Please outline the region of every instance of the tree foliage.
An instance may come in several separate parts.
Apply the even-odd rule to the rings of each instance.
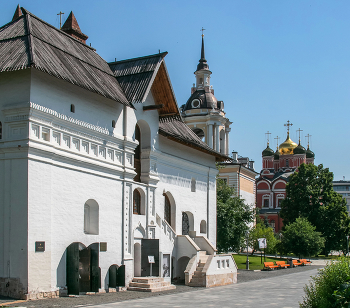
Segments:
[[[273,229],[270,227],[265,225],[264,221],[262,221],[258,216],[257,218],[257,222],[250,232],[249,237],[249,246],[253,248],[252,255],[255,251],[260,250],[259,247],[258,239],[261,238],[266,238],[267,242],[267,247],[265,251],[266,253],[271,254],[275,253],[276,251],[276,246],[278,242],[279,241],[275,238]]]
[[[312,277],[311,283],[304,288],[305,294],[303,301],[300,305],[301,308],[321,308],[344,307],[349,307],[349,302],[350,298],[349,294],[350,268],[350,262],[348,258],[344,258],[339,261],[333,261],[327,265],[324,269],[319,270],[319,275]]]
[[[244,203],[244,200],[235,195],[233,188],[229,187],[225,181],[219,178],[217,181],[217,247],[220,252],[238,251],[244,246],[245,234],[248,229],[249,229],[248,224],[252,223],[254,219],[254,209]]]
[[[334,191],[332,183],[333,179],[333,173],[328,170],[328,168],[323,168],[323,165],[316,166],[312,164],[301,164],[296,172],[290,176],[289,181],[286,187],[286,197],[282,202],[280,214],[283,220],[285,226],[294,222],[299,217],[305,217],[311,224],[315,226],[317,231],[322,233],[325,238],[325,254],[332,250],[344,250],[346,245],[346,236],[349,232],[349,226],[350,220],[347,212],[345,199],[339,194]]]
[[[325,243],[325,239],[321,235],[321,233],[316,231],[316,227],[315,227],[305,218],[297,218],[294,222],[286,226],[283,235],[281,242],[282,247],[284,252],[287,253],[291,252],[300,257],[302,256],[307,257],[319,254],[323,248]]]

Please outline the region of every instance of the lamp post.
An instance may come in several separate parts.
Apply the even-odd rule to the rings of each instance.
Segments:
[[[281,246],[282,235],[283,237],[282,233],[279,233],[280,243],[280,250],[282,245]],[[280,251],[280,260],[281,258],[281,249]]]
[[[248,240],[249,232],[247,229],[246,234],[247,249],[246,247],[247,251],[247,255],[246,266],[246,270],[249,270],[249,264],[248,249]]]
[[[347,240],[347,257],[349,254],[349,235],[346,236]]]

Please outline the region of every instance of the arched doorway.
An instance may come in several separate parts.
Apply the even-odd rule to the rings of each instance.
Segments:
[[[115,264],[113,265],[111,265],[109,269],[109,288],[124,287],[125,285],[125,265],[119,266]]]
[[[134,246],[134,277],[141,277],[141,244],[139,243],[135,243]]]
[[[79,295],[80,292],[98,292],[101,284],[100,281],[99,256],[99,243],[94,243],[86,247],[83,243],[76,242],[69,245],[66,250],[66,283],[68,290],[68,294],[72,294]]]
[[[189,235],[189,221],[188,216],[186,212],[182,212],[182,235]]]
[[[188,211],[184,212],[182,212],[182,235],[189,235],[190,230],[191,231],[194,231],[194,218],[192,213]]]
[[[179,258],[177,264],[177,276],[179,280],[180,281],[186,280],[185,279],[185,275],[184,271],[185,271],[189,261],[190,261],[190,258],[186,256],[182,256],[184,257]]]

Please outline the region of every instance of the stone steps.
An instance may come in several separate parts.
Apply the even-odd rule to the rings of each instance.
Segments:
[[[158,277],[135,277],[127,289],[130,291],[152,292],[159,292],[164,291],[171,290],[176,288],[176,286],[171,284],[169,281],[164,281],[164,278]]]

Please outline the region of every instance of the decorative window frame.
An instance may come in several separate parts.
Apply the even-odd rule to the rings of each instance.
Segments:
[[[271,196],[270,194],[266,194],[262,196],[262,208],[272,208]],[[269,205],[268,207],[264,206],[265,200],[268,200],[269,201]]]
[[[281,207],[279,205],[279,200],[281,200],[285,199],[285,195],[283,194],[277,194],[276,199],[276,208],[280,209]]]

